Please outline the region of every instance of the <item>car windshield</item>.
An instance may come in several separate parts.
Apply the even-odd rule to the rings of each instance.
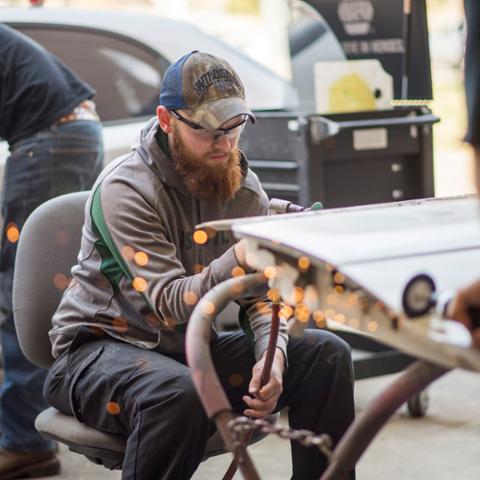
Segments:
[[[272,110],[293,109],[297,108],[297,92],[290,82],[242,52],[228,45],[218,38],[208,34],[190,23],[160,17],[153,15],[116,11],[95,11],[55,8],[37,8],[33,9],[3,8],[0,12],[0,20],[30,35],[56,54],[96,88],[98,83],[106,83],[104,67],[97,69],[96,84],[89,75],[81,70],[82,63],[86,70],[95,68],[92,61],[95,56],[108,59],[109,69],[115,66],[121,79],[109,84],[118,90],[118,95],[124,96],[133,81],[139,81],[145,86],[149,87],[160,78],[168,65],[187,52],[193,50],[206,51],[225,59],[233,65],[244,83],[249,104],[254,110]],[[81,32],[84,37],[92,36],[91,49],[92,55],[76,53],[77,60],[72,62],[71,53],[62,55],[62,50],[77,42]],[[124,106],[127,114],[135,104],[134,98]],[[139,50],[143,50],[140,62],[131,62],[131,56],[139,59]],[[38,33],[35,37],[33,31],[43,32],[43,39]],[[155,91],[158,95],[159,80]],[[91,41],[85,38],[81,44]],[[121,42],[127,46],[120,47]],[[74,32],[77,38],[73,40]],[[141,105],[148,105],[145,101]]]

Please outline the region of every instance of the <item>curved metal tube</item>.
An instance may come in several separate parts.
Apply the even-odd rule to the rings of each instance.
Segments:
[[[272,320],[270,332],[269,341],[266,352],[265,362],[261,374],[261,386],[265,385],[270,381],[271,370],[275,354],[277,341],[279,332],[280,322],[279,314],[280,308],[280,303],[277,301],[272,303]],[[231,480],[235,474],[238,466],[235,456],[225,473],[222,480]],[[249,443],[251,436],[251,431],[245,440],[245,444]]]
[[[186,335],[186,352],[187,362],[191,371],[193,382],[208,416],[214,420],[226,446],[233,453],[235,448],[232,441],[227,425],[233,417],[232,408],[214,368],[210,352],[211,327],[215,318],[225,307],[229,302],[244,295],[246,290],[266,283],[267,279],[262,273],[256,273],[230,279],[216,286],[201,299],[193,311],[188,324]],[[249,480],[261,480],[248,454],[245,450],[238,465],[244,477]]]
[[[271,371],[276,351],[276,348],[280,325],[279,313],[280,311],[280,304],[278,301],[272,303],[272,317],[271,326],[268,345],[266,351],[266,355],[264,364],[262,369],[261,376],[261,385],[262,387],[268,383],[270,379]]]

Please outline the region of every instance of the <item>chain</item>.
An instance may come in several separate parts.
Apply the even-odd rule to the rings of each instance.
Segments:
[[[260,419],[253,419],[243,416],[238,416],[228,422],[228,427],[234,439],[234,446],[236,451],[240,451],[244,446],[243,440],[248,432],[259,431],[266,434],[274,434],[283,439],[288,439],[297,442],[306,447],[315,446],[330,460],[332,453],[332,441],[329,435],[325,434],[318,435],[308,430],[295,430],[288,427],[272,424],[266,420]]]

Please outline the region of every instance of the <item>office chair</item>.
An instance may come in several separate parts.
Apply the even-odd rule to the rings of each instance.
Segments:
[[[51,318],[68,283],[71,268],[76,262],[76,258],[79,250],[85,207],[89,192],[77,192],[60,196],[50,200],[39,206],[28,218],[21,232],[16,259],[13,290],[13,307],[16,330],[23,353],[33,364],[47,369],[53,362],[48,332],[51,328]],[[124,436],[102,432],[79,422],[75,417],[66,415],[51,407],[40,413],[36,418],[35,425],[38,431],[45,437],[59,442],[68,446],[70,450],[84,455],[90,460],[111,469],[121,469],[127,440]],[[210,437],[204,459],[226,452],[219,432]],[[260,440],[265,434],[257,433],[252,439],[251,444]],[[279,415],[273,415],[268,419],[274,423]]]

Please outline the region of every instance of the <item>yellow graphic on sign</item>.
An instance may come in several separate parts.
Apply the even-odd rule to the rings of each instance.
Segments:
[[[358,73],[351,73],[341,77],[330,86],[328,98],[328,111],[334,113],[361,111],[370,110],[374,110],[376,106],[376,100],[370,88]]]

